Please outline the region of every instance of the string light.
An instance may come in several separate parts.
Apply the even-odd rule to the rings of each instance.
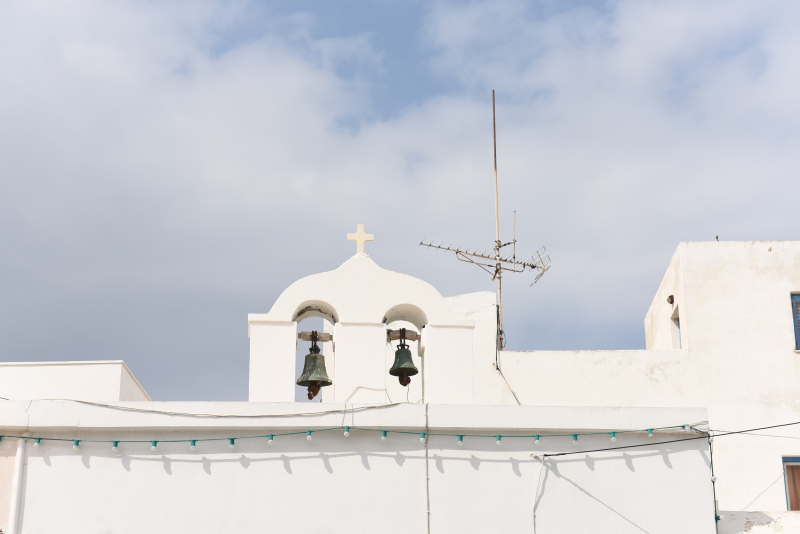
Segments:
[[[646,431],[649,438],[653,438],[655,430],[677,429],[688,430],[693,429],[689,424],[668,427],[652,428],[641,430],[629,430],[608,432],[612,442],[616,442],[616,434],[620,432],[629,433]],[[300,434],[305,433],[307,440],[311,441],[313,432],[343,429],[345,437],[349,437],[352,427],[345,426],[278,434],[278,436]],[[0,441],[4,437],[34,439],[34,447],[38,447],[43,439],[58,441],[73,441],[73,450],[78,450],[81,440],[76,439],[46,438],[40,438],[29,436],[0,436]],[[207,439],[171,440],[177,442],[190,442],[190,450],[196,450],[196,441],[215,441],[221,438],[205,438]],[[606,432],[590,432],[585,434],[554,434],[549,436],[572,436],[574,445],[578,443],[578,436],[602,434]],[[458,445],[463,445],[464,436],[483,437],[491,437],[484,434],[456,434]],[[365,431],[381,432],[381,439],[385,441],[388,437],[388,430],[369,428],[357,428]],[[453,436],[453,434],[443,434],[419,432],[420,442],[425,443],[429,435]],[[235,448],[235,439],[252,439],[266,436],[243,436],[236,438],[227,438],[231,448]],[[120,441],[109,441],[97,440],[97,442],[112,443],[112,451],[117,451]],[[709,443],[713,443],[714,435],[696,429],[700,434],[706,434]],[[513,437],[533,437],[535,445],[540,443],[541,435],[532,436],[510,436]],[[268,444],[273,445],[276,434],[267,434]],[[157,450],[158,440],[151,440],[151,450]],[[393,430],[392,432],[411,434],[417,433],[412,431]],[[501,446],[502,435],[495,435],[497,445]],[[134,439],[133,443],[140,442]]]
[[[712,482],[716,482],[717,479],[716,476],[712,475],[711,480]]]

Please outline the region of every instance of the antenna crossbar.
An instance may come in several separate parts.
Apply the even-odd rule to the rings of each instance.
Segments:
[[[512,259],[505,257],[489,256],[484,253],[479,254],[471,252],[467,249],[448,247],[423,242],[418,245],[455,253],[460,260],[491,268],[496,270],[499,263],[499,269],[512,272],[523,272],[535,270],[540,271],[539,278],[543,272],[549,269],[550,260],[548,255],[542,255],[539,251],[533,256],[533,261],[521,261]],[[472,258],[489,261],[493,263],[482,263]],[[542,247],[541,252],[545,251]]]

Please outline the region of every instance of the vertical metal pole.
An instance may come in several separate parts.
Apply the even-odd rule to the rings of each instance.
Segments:
[[[494,182],[495,204],[496,240],[495,250],[496,256],[496,275],[498,288],[499,329],[502,330],[502,287],[501,280],[502,276],[500,260],[500,247],[501,243],[499,235],[499,221],[498,198],[497,160],[496,141],[496,124],[495,101],[495,91],[492,89],[493,119],[493,134],[494,156]]]

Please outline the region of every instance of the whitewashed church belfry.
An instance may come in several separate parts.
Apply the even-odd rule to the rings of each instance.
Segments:
[[[430,284],[410,276],[382,269],[364,251],[364,242],[374,240],[373,234],[366,234],[362,225],[358,225],[356,233],[347,236],[358,244],[356,254],[335,270],[306,277],[295,282],[282,293],[267,314],[249,314],[250,360],[249,401],[254,402],[294,402],[296,380],[295,365],[299,322],[308,317],[322,317],[326,322],[326,336],[322,339],[325,368],[332,384],[320,387],[321,402],[376,404],[403,401],[454,404],[474,404],[473,319],[455,317],[440,293]],[[408,353],[399,355],[402,361],[394,362],[398,344],[407,345]],[[420,370],[418,374],[409,373],[409,363]]]

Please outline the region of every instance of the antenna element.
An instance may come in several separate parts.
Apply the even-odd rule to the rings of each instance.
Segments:
[[[493,257],[483,253],[472,252],[468,249],[454,248],[450,246],[434,245],[432,241],[427,243],[423,241],[420,245],[435,249],[453,252],[459,260],[476,265],[491,275],[493,280],[497,280],[498,292],[498,349],[502,350],[505,345],[505,339],[502,324],[502,275],[503,271],[519,273],[529,271],[537,271],[537,275],[531,285],[532,286],[539,280],[550,267],[551,261],[543,246],[528,261],[516,261],[516,211],[514,211],[514,234],[511,242],[501,243],[499,231],[499,215],[498,192],[496,126],[495,97],[495,91],[492,90],[494,170],[495,217],[496,235]],[[512,244],[512,254],[511,258],[501,256],[501,248]]]

